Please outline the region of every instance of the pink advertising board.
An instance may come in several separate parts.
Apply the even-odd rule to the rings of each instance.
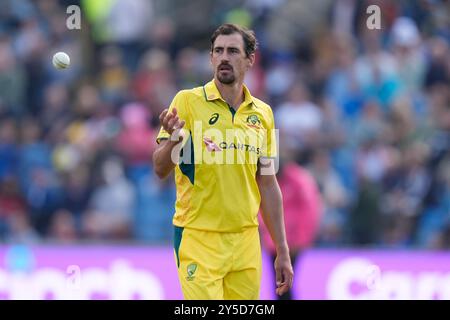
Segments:
[[[147,299],[166,300],[183,299],[178,282],[173,250],[169,247],[125,246],[2,246],[0,250],[0,299]],[[450,252],[324,250],[312,250],[304,253],[295,267],[294,298],[301,299],[450,299]],[[263,275],[260,299],[268,300],[275,299],[272,276],[272,264],[265,254],[263,261]]]

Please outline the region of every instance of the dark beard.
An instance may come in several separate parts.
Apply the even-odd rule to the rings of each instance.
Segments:
[[[235,77],[233,73],[231,72],[227,75],[221,75],[219,71],[217,74],[217,79],[223,84],[230,85],[228,84],[233,84],[235,81]]]

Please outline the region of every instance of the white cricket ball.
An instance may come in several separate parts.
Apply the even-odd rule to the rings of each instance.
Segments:
[[[70,57],[64,52],[57,52],[53,57],[52,62],[55,68],[59,69],[63,69],[67,68],[70,64]]]

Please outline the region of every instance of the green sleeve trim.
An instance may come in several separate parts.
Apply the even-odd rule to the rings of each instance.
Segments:
[[[187,141],[186,144],[190,143],[191,157],[189,163],[180,162],[179,167],[181,171],[184,175],[188,177],[192,185],[194,185],[195,175],[195,166],[194,162],[195,158],[194,157],[194,148],[192,136],[191,132],[190,131],[189,140],[191,141]],[[184,146],[180,153],[180,157],[183,157],[183,153],[185,149]]]

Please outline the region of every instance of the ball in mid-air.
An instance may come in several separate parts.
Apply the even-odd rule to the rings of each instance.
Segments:
[[[70,64],[70,57],[64,52],[56,52],[58,53],[54,54],[52,61],[55,68],[59,69],[63,69],[67,68]]]

